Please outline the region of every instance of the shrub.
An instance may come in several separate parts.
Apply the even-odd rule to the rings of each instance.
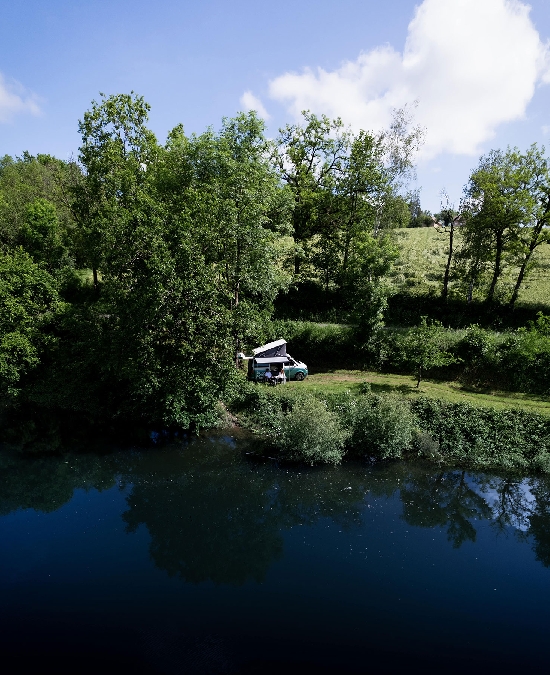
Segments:
[[[340,464],[345,451],[344,446],[348,434],[340,425],[337,414],[329,410],[324,402],[311,397],[307,397],[302,400],[283,416],[281,428],[277,436],[275,443],[285,458],[294,461],[302,461],[312,464],[317,463]]]
[[[352,434],[349,443],[355,453],[362,455],[369,455],[380,459],[399,458],[411,445],[413,430],[413,419],[407,402],[392,396],[365,395],[358,397],[353,424]]]
[[[508,384],[513,390],[546,395],[550,392],[550,338],[536,330],[519,329],[511,334],[501,347],[501,356],[502,368],[508,377]]]
[[[496,337],[493,331],[486,330],[475,324],[469,327],[465,335],[456,345],[454,350],[460,360],[465,364],[461,379],[476,385],[487,385],[495,382],[495,376],[498,381],[499,365],[499,357]]]
[[[546,470],[548,453],[550,449],[550,420],[538,415],[518,410],[499,410],[474,406],[464,403],[451,403],[422,397],[411,402],[411,407],[418,420],[419,427],[430,434],[439,447],[439,451],[444,460],[454,464],[479,468],[500,468],[508,470],[529,469]]]

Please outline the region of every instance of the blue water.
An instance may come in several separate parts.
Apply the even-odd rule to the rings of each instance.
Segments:
[[[0,648],[8,673],[34,668],[41,672],[232,673],[310,672],[323,673],[398,672],[404,668],[427,672],[480,672],[545,667],[550,608],[550,483],[541,477],[517,478],[400,464],[312,469],[298,469],[251,461],[249,441],[213,435],[161,448],[96,456],[76,455],[25,460],[4,456],[0,469]]]

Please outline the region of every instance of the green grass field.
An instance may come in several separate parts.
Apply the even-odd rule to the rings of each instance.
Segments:
[[[311,391],[317,393],[335,393],[347,391],[358,394],[361,390],[361,383],[369,382],[374,393],[388,392],[395,393],[410,399],[422,395],[454,402],[463,402],[478,406],[489,406],[499,409],[518,408],[531,412],[550,416],[550,401],[542,397],[527,394],[497,391],[477,391],[470,388],[465,388],[455,382],[441,382],[425,379],[421,384],[420,389],[416,389],[415,378],[409,376],[350,370],[337,370],[329,372],[311,374],[304,382],[288,382],[285,386]]]
[[[422,294],[434,291],[438,294],[441,290],[444,270],[448,253],[449,235],[439,233],[432,227],[426,228],[408,228],[395,231],[401,252],[401,256],[394,270],[393,283],[399,290],[413,294]],[[535,258],[536,265],[524,282],[518,301],[518,305],[533,306],[546,305],[550,307],[550,246],[544,244],[536,251]],[[517,274],[517,268],[509,265],[505,270],[499,289],[503,301],[509,300]],[[455,251],[459,250],[461,243],[461,236],[459,230],[455,237]],[[458,292],[459,288],[451,273],[450,290]]]

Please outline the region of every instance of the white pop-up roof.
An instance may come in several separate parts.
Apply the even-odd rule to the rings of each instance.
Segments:
[[[286,356],[286,340],[281,339],[276,341],[271,342],[252,350],[254,356]]]

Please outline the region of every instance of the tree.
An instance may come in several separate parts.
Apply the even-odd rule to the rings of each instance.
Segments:
[[[101,293],[79,320],[84,359],[96,369],[96,377],[87,379],[98,395],[105,396],[104,411],[107,415],[159,423],[202,426],[212,418],[214,407],[227,381],[231,361],[228,346],[228,322],[213,268],[206,259],[199,242],[201,227],[197,237],[188,212],[173,212],[159,190],[157,174],[162,153],[153,135],[145,126],[149,107],[140,96],[117,95],[94,104],[81,123],[83,142],[80,153],[85,179],[75,194],[75,208],[89,262],[95,267],[95,284],[100,270],[102,278]]]
[[[68,262],[66,249],[63,240],[63,233],[59,221],[55,205],[48,200],[40,198],[28,204],[26,210],[26,219],[20,231],[19,239],[24,248],[33,258],[37,262],[43,263],[50,272],[60,268]]]
[[[79,161],[86,178],[74,186],[73,212],[77,221],[82,260],[93,270],[94,287],[98,288],[98,271],[102,266],[107,255],[117,251],[114,247],[118,233],[128,236],[136,225],[131,220],[140,210],[140,203],[146,195],[142,189],[147,180],[147,168],[154,159],[157,145],[154,135],[145,125],[150,107],[143,98],[132,93],[128,95],[123,94],[107,97],[103,93],[101,103],[93,101],[91,110],[87,111],[78,126],[83,140],[79,152]]]
[[[461,212],[464,218],[464,239],[463,256],[469,261],[471,284],[475,281],[484,266],[489,265],[492,269],[490,282],[486,299],[489,303],[494,300],[497,284],[502,274],[506,257],[509,257],[520,238],[521,228],[531,224],[536,207],[536,201],[531,189],[533,175],[531,158],[527,155],[523,155],[516,149],[508,148],[506,152],[493,150],[481,159],[478,167],[471,175],[465,193]]]
[[[163,154],[157,186],[167,212],[184,213],[190,225],[189,235],[195,242],[215,276],[220,297],[231,321],[236,354],[244,339],[255,339],[253,326],[265,321],[260,316],[270,312],[276,293],[288,286],[291,276],[285,265],[286,260],[285,249],[291,249],[290,236],[291,194],[281,186],[279,177],[269,160],[270,147],[264,135],[264,122],[252,113],[225,120],[219,134],[209,130],[204,134],[186,139],[181,128],[175,129]]]
[[[415,371],[417,382],[416,387],[419,388],[424,372],[432,368],[444,366],[456,362],[456,358],[446,350],[447,338],[443,326],[438,321],[428,322],[426,317],[422,317],[420,325],[409,330],[405,336],[403,343],[403,348],[406,360]]]
[[[13,158],[6,156],[0,159],[0,248],[9,249],[22,243],[23,231],[29,224],[29,209],[31,205],[46,201],[51,204],[55,212],[56,227],[63,246],[71,249],[74,230],[74,221],[70,208],[70,189],[78,177],[74,164],[61,161],[49,155],[41,154],[33,156],[26,152],[21,157]]]
[[[13,403],[21,394],[24,378],[40,365],[42,356],[46,349],[56,341],[51,328],[52,321],[62,308],[54,279],[46,271],[42,269],[21,249],[17,249],[12,253],[0,253],[0,391],[3,401],[3,407]]]
[[[280,129],[274,159],[282,179],[291,189],[294,199],[293,220],[292,220],[294,239],[298,246],[305,246],[314,235],[320,235],[324,228],[326,235],[326,220],[330,221],[332,192],[337,179],[344,171],[343,165],[348,155],[351,139],[350,132],[345,130],[340,117],[332,121],[324,115],[318,117],[308,111],[303,111],[305,125],[287,125],[284,129]],[[302,256],[298,253],[295,257],[295,274],[299,274]]]
[[[448,290],[451,266],[454,252],[454,242],[455,230],[462,222],[462,218],[454,209],[450,202],[448,195],[443,191],[442,196],[444,200],[441,212],[434,216],[436,226],[440,225],[437,229],[439,233],[444,233],[449,235],[449,247],[443,280],[442,297],[443,301],[446,302],[448,297]]]
[[[532,265],[533,255],[535,251],[541,244],[550,243],[550,233],[547,228],[550,223],[550,169],[547,159],[543,156],[544,148],[540,151],[534,143],[525,155],[525,161],[529,174],[529,188],[531,196],[534,200],[534,210],[530,221],[521,228],[517,248],[517,260],[519,264],[519,271],[509,304],[513,308],[517,300],[522,283]]]

